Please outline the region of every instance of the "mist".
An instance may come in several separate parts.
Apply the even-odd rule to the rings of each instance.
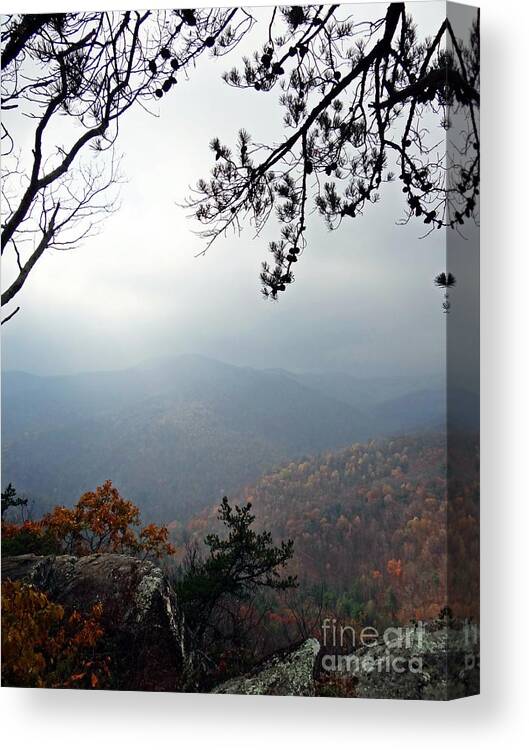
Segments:
[[[423,224],[398,225],[405,214],[401,191],[396,184],[381,186],[381,201],[354,220],[346,220],[336,232],[327,231],[319,214],[309,215],[306,247],[293,285],[275,304],[262,299],[258,277],[261,261],[268,257],[268,242],[279,235],[274,216],[258,238],[248,226],[241,235],[222,237],[201,257],[205,243],[196,233],[198,227],[181,205],[198,179],[207,176],[214,160],[208,144],[214,135],[230,145],[242,126],[258,141],[267,143],[282,136],[282,115],[275,92],[267,95],[229,88],[220,75],[258,45],[262,29],[259,23],[229,58],[201,59],[192,76],[161,102],[155,117],[137,107],[124,116],[118,145],[126,182],[122,187],[120,211],[106,220],[99,235],[72,252],[47,251],[19,296],[21,311],[3,330],[2,369],[23,370],[38,374],[61,374],[124,368],[154,358],[194,352],[239,365],[300,371],[342,371],[361,375],[442,373],[444,366],[445,317],[441,309],[441,296],[432,278],[445,267],[445,236],[442,231],[421,239]],[[443,4],[430,3],[413,9],[425,34],[439,24]],[[361,5],[362,16],[380,15],[380,7]],[[4,278],[9,276],[9,264],[3,265]]]

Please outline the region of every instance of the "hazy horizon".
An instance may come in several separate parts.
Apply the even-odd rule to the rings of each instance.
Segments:
[[[117,146],[126,180],[121,193],[121,209],[104,223],[101,233],[73,252],[47,251],[18,297],[22,309],[2,330],[2,370],[21,370],[43,375],[124,369],[151,358],[193,352],[231,363],[259,368],[283,368],[294,371],[337,371],[364,376],[444,374],[446,319],[441,310],[442,298],[432,279],[446,267],[445,232],[436,232],[421,240],[425,227],[420,221],[398,226],[405,212],[401,188],[397,183],[382,185],[380,202],[368,206],[363,216],[345,222],[331,234],[318,214],[308,216],[307,246],[297,270],[295,284],[274,304],[262,299],[259,289],[260,262],[268,257],[268,244],[280,231],[274,216],[258,239],[250,226],[239,236],[221,237],[203,257],[195,257],[205,243],[193,233],[198,227],[179,206],[198,179],[208,175],[214,160],[208,144],[214,135],[231,145],[242,126],[260,143],[285,137],[277,91],[267,95],[229,88],[219,76],[260,45],[262,26],[258,22],[238,48],[225,59],[201,58],[197,66],[159,106],[159,117],[151,117],[139,107],[124,116]],[[433,32],[442,19],[444,4],[434,2],[410,6],[422,36]],[[354,11],[364,19],[381,17],[384,5],[360,5]],[[445,130],[432,121],[439,134],[440,149],[446,140]],[[16,134],[21,145],[31,134],[31,119],[26,134]],[[3,263],[4,281],[10,277],[10,265]],[[67,130],[54,136],[69,141]]]
[[[208,360],[212,362],[242,369],[249,369],[259,371],[282,371],[294,374],[326,374],[341,375],[365,380],[382,378],[393,379],[420,379],[433,379],[444,375],[436,371],[413,373],[402,373],[385,371],[379,374],[358,372],[353,370],[321,368],[316,367],[303,369],[282,367],[259,367],[240,361],[233,361],[196,351],[184,351],[174,354],[160,355],[138,360],[122,366],[105,368],[101,367],[90,369],[75,370],[70,372],[41,372],[33,370],[18,368],[8,368],[2,367],[2,374],[13,374],[20,373],[42,378],[65,377],[74,377],[79,375],[113,373],[123,372],[160,365],[170,364],[185,359],[199,359]]]

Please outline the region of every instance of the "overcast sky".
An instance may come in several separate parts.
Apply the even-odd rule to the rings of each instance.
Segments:
[[[369,206],[363,217],[344,222],[339,230],[330,234],[317,214],[309,219],[307,236],[308,246],[296,270],[296,281],[274,305],[261,298],[258,276],[261,261],[266,258],[268,241],[278,236],[275,220],[257,240],[250,231],[218,240],[204,257],[194,257],[204,244],[193,232],[198,227],[178,205],[199,177],[207,177],[213,159],[208,145],[213,135],[230,144],[242,126],[260,143],[281,137],[281,111],[277,104],[277,91],[266,94],[234,90],[221,82],[220,74],[240,60],[242,54],[259,46],[263,27],[259,23],[243,44],[228,58],[213,60],[203,57],[189,79],[161,101],[157,119],[136,108],[123,119],[118,148],[124,155],[123,168],[126,178],[120,211],[108,220],[100,235],[72,253],[47,252],[20,295],[21,312],[3,328],[3,367],[45,374],[122,368],[150,358],[188,352],[200,353],[237,364],[304,370],[340,370],[361,374],[437,373],[442,370],[445,320],[441,310],[442,295],[433,285],[433,277],[445,268],[444,231],[419,239],[425,228],[421,223],[395,224],[404,215],[400,185],[383,186],[380,203]],[[438,29],[445,3],[433,2],[412,5],[422,31],[428,33]],[[373,6],[361,5],[359,21],[374,14]],[[375,17],[384,15],[380,3]]]

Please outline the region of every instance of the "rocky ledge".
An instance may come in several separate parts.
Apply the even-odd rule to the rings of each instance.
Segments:
[[[477,627],[469,623],[459,621],[435,620],[404,628],[389,629],[400,637],[379,640],[345,655],[324,654],[318,664],[318,678],[331,679],[335,685],[343,684],[340,694],[363,698],[382,698],[414,700],[436,700],[443,701],[479,694],[479,637]]]
[[[477,694],[479,690],[479,646],[476,627],[465,623],[444,619],[402,628],[389,628],[401,634],[399,638],[382,639],[357,649],[350,654],[332,654],[313,637],[285,651],[275,653],[246,674],[231,679],[213,689],[213,693],[254,695],[299,696],[329,695],[353,697],[429,700],[445,700]],[[112,654],[112,689],[175,691],[186,689],[183,642],[175,595],[163,572],[153,563],[118,554],[97,554],[84,557],[26,555],[2,559],[2,579],[25,580],[47,593],[51,600],[87,614],[96,602],[101,603],[105,653]]]
[[[119,554],[95,554],[78,558],[70,555],[46,556],[26,555],[2,559],[2,579],[24,580],[45,591],[53,601],[84,613],[88,613],[95,603],[100,602],[102,606],[101,623],[105,632],[105,648],[117,657],[113,659],[113,677],[115,689],[172,690],[179,689],[178,677],[181,673],[180,639],[177,623],[174,594],[161,570],[150,562]]]
[[[217,687],[211,692],[225,694],[289,696],[315,696],[314,670],[317,656],[320,649],[319,643],[315,638],[310,638],[293,650],[276,654],[247,674],[230,680]]]

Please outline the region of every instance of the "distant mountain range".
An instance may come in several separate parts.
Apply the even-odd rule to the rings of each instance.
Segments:
[[[110,477],[123,494],[140,506],[146,517],[158,520],[184,518],[216,501],[223,493],[231,494],[285,460],[339,448],[374,436],[440,427],[444,420],[445,408],[442,384],[431,378],[388,378],[360,379],[344,374],[297,374],[280,370],[261,370],[234,366],[197,355],[187,355],[120,371],[44,377],[14,371],[2,374],[2,484],[13,483],[19,491],[35,499],[39,511],[57,503],[71,504],[85,491]]]

